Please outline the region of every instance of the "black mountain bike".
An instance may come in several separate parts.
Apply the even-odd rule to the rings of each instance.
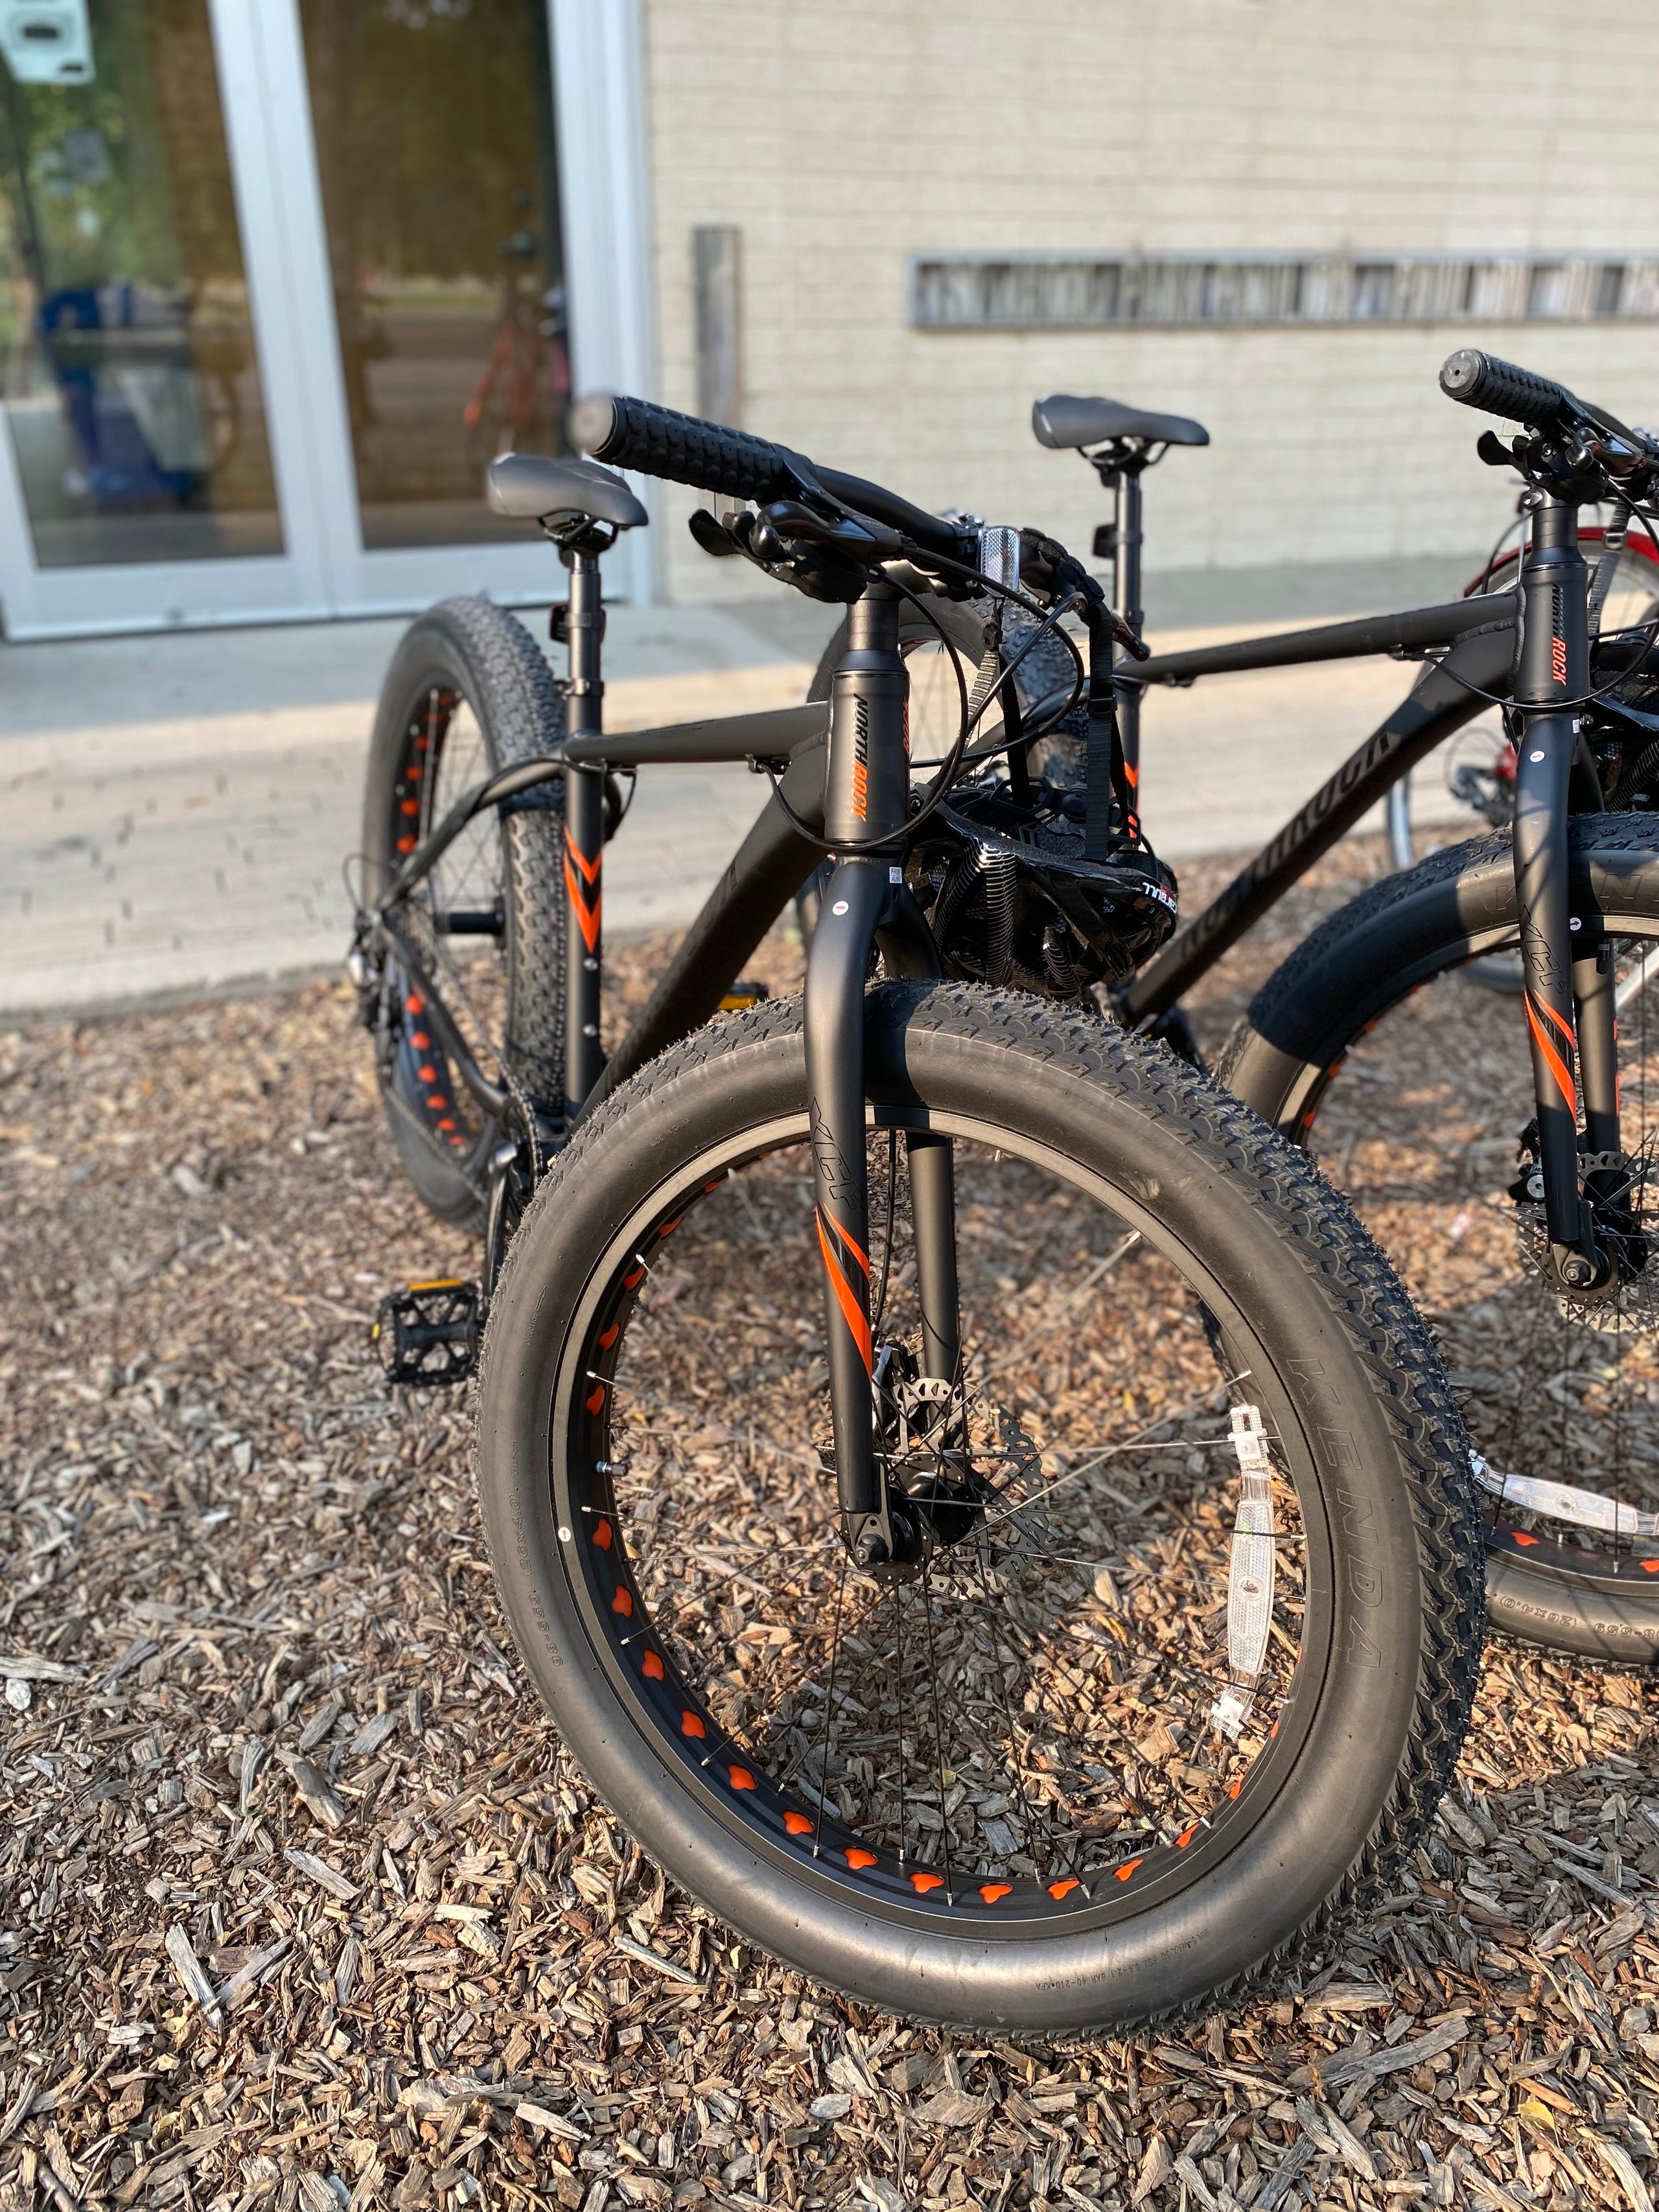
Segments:
[[[821,709],[612,738],[601,728],[599,552],[641,510],[604,468],[512,457],[492,474],[497,505],[543,523],[571,569],[566,734],[548,752],[489,775],[385,875],[360,933],[364,1004],[391,1064],[408,1045],[492,1135],[491,1227],[529,1195],[491,1296],[479,1394],[479,1480],[492,1559],[519,1647],[574,1753],[620,1818],[690,1892],[777,1955],[862,1998],[914,2013],[1037,2031],[1125,2021],[1210,1997],[1391,1879],[1444,1784],[1466,1720],[1479,1642],[1480,1574],[1467,1448],[1428,1341],[1385,1264],[1308,1164],[1201,1074],[1089,1012],[945,975],[933,914],[994,864],[988,927],[1006,888],[1021,961],[1063,949],[1082,979],[1117,981],[1172,923],[1166,880],[1138,835],[1114,729],[1114,618],[1095,580],[1054,541],[944,520],[781,447],[625,399],[587,404],[578,423],[598,457],[756,503],[697,534],[849,611],[848,647]],[[596,1042],[606,777],[739,750],[774,777],[775,795],[635,1032],[603,1066]],[[556,1102],[467,1034],[430,885],[470,830],[507,810],[505,830],[562,821],[568,1021]],[[1042,726],[988,718],[1016,654],[1000,620],[941,756],[910,757],[899,611],[957,595],[1002,608],[1035,649],[1074,613],[1086,633],[1066,700],[1086,702],[1080,793],[1030,772]],[[816,854],[834,855],[800,1001],[705,1019]],[[402,1356],[424,1324],[406,1313],[391,1331]]]
[[[1301,945],[1255,996],[1219,1071],[1234,1091],[1300,1143],[1320,1145],[1365,1186],[1365,1210],[1385,1243],[1407,1244],[1464,1398],[1488,1508],[1488,1612],[1498,1626],[1560,1648],[1638,1664],[1659,1658],[1659,1291],[1653,1187],[1659,1127],[1659,827],[1645,811],[1606,812],[1604,795],[1649,799],[1659,750],[1656,623],[1590,636],[1598,572],[1586,559],[1579,509],[1592,500],[1613,505],[1618,534],[1648,525],[1659,444],[1553,383],[1472,352],[1453,356],[1441,379],[1449,396],[1529,426],[1511,445],[1485,433],[1481,457],[1519,470],[1528,482],[1519,654],[1503,710],[1514,754],[1514,830],[1446,850],[1355,898]],[[1522,1062],[1516,1010],[1468,992],[1462,978],[1493,953],[1520,958],[1528,1062]],[[1359,1102],[1389,1092],[1381,1124]],[[1479,1102],[1469,1103],[1470,1067],[1481,1077]],[[1427,1253],[1422,1227],[1444,1221]]]
[[[1640,1664],[1659,1658],[1659,1375],[1651,1293],[1630,1243],[1620,1286],[1605,1284],[1591,1308],[1554,1293],[1537,1265],[1542,1174],[1528,1063],[1516,1051],[1513,1010],[1486,1005],[1471,983],[1519,993],[1524,979],[1508,831],[1432,859],[1359,896],[1289,959],[1254,1001],[1218,1071],[1231,1088],[1300,1144],[1315,1142],[1341,1178],[1361,1146],[1366,1218],[1435,1316],[1466,1400],[1487,1496],[1489,1617],[1496,1626],[1556,1648]],[[1512,817],[1523,726],[1523,551],[1501,543],[1461,601],[1118,664],[1118,711],[1128,776],[1137,778],[1142,701],[1147,686],[1385,651],[1428,663],[1400,705],[1206,910],[1186,923],[1109,1003],[1120,1018],[1194,1055],[1182,998],[1318,858],[1437,748],[1465,801],[1494,824]],[[1577,763],[1571,785],[1574,943],[1608,962],[1628,1165],[1603,1170],[1644,1219],[1659,1077],[1648,1042],[1659,967],[1659,549],[1645,516],[1645,462],[1627,468],[1613,449],[1573,479],[1573,550],[1564,585],[1582,603],[1588,677],[1576,714]],[[1206,443],[1203,428],[1185,419],[1062,394],[1036,404],[1033,427],[1042,443],[1083,449],[1116,502],[1094,550],[1113,561],[1113,604],[1138,631],[1142,476],[1170,447]],[[1016,675],[1026,714],[1037,718],[1064,683],[1055,647],[1045,641]],[[1533,526],[1546,456],[1487,437],[1481,457],[1529,478],[1522,517]],[[1651,442],[1576,400],[1571,419],[1583,436],[1645,457]],[[905,639],[924,693],[938,697],[947,650],[912,620]],[[965,661],[975,647],[971,610],[943,609],[952,656]],[[1422,1266],[1425,1214],[1455,1249],[1455,1264]],[[1581,1102],[1582,1150],[1620,1151],[1604,1117],[1590,1127]],[[1467,1063],[1478,1052],[1490,1072],[1479,1109],[1467,1103]],[[1075,713],[1047,744],[1077,744]],[[841,643],[834,640],[813,688],[821,693]],[[1435,1018],[1449,994],[1460,1001],[1453,1022]],[[1422,1064],[1439,1036],[1440,1064]]]

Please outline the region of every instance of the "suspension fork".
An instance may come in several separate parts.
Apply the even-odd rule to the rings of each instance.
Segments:
[[[836,860],[810,945],[805,995],[805,1054],[819,1246],[824,1271],[829,1358],[838,1497],[844,1539],[856,1565],[875,1569],[902,1558],[913,1532],[893,1509],[875,1440],[864,1035],[865,985],[877,933],[909,952],[898,964],[927,973],[926,933],[904,890],[896,856],[908,816],[907,676],[898,646],[898,593],[876,579],[848,613],[849,648],[833,680],[825,811],[827,837],[852,846],[890,840],[882,851],[842,853]],[[954,1378],[959,1356],[950,1150],[924,1139],[911,1151],[921,1305],[926,1320],[924,1356]]]
[[[604,1072],[600,1042],[602,883],[605,776],[603,769],[571,764],[565,775],[564,880],[566,891],[565,1076],[567,1122],[574,1119]],[[576,550],[565,555],[571,578],[566,622],[570,654],[565,732],[570,737],[599,733],[602,728],[601,647],[604,616],[599,558],[595,553]]]
[[[1589,1290],[1601,1272],[1590,1210],[1581,1192],[1577,1123],[1579,1038],[1576,980],[1586,984],[1583,1011],[1596,1035],[1586,1037],[1582,1072],[1595,1085],[1596,1126],[1617,1134],[1616,1103],[1607,1094],[1613,1073],[1611,993],[1596,988],[1592,975],[1576,978],[1567,839],[1573,769],[1581,741],[1578,715],[1565,704],[1588,689],[1586,569],[1577,545],[1577,505],[1546,495],[1534,505],[1522,579],[1523,633],[1515,696],[1520,716],[1513,852],[1547,1221],[1553,1264],[1564,1288]]]

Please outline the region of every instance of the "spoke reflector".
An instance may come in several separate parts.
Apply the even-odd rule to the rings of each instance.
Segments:
[[[1231,1432],[1241,1473],[1241,1491],[1231,1553],[1228,1587],[1228,1662],[1232,1680],[1211,1707],[1210,1720],[1213,1729],[1236,1742],[1249,1717],[1267,1652],[1274,1593],[1275,1571],[1274,1519],[1271,1492],[1272,1467],[1261,1412],[1254,1404],[1232,1407]]]

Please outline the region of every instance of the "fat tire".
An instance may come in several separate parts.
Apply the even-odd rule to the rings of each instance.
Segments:
[[[1385,1017],[1416,988],[1481,952],[1514,943],[1516,914],[1510,839],[1500,831],[1438,852],[1410,870],[1374,884],[1311,933],[1262,986],[1235,1027],[1217,1071],[1219,1080],[1282,1133],[1304,1146],[1324,1093],[1361,1033]],[[1494,1550],[1486,1554],[1486,1609],[1489,1626],[1528,1642],[1613,1664],[1659,1664],[1659,1597],[1552,1559],[1534,1564]],[[1638,924],[1659,939],[1659,821],[1633,814],[1577,817],[1570,823],[1572,913],[1601,915],[1614,931]]]
[[[379,698],[366,782],[362,838],[365,903],[373,905],[392,872],[395,791],[415,704],[434,684],[453,687],[470,703],[477,717],[491,772],[550,750],[563,737],[563,711],[547,660],[530,633],[514,616],[484,600],[459,596],[434,605],[411,625],[395,651]],[[557,781],[540,787],[501,822],[507,1029],[496,1043],[527,1096],[558,1113],[563,1108],[565,895],[562,872],[563,790]],[[474,1226],[482,1220],[487,1161],[496,1136],[488,1127],[466,1158],[456,1159],[440,1151],[394,1090],[381,1084],[392,1140],[404,1171],[428,1209],[441,1219]]]
[[[872,1094],[888,1087],[1054,1147],[1117,1188],[1153,1196],[1215,1277],[1250,1299],[1255,1328],[1298,1352],[1295,1382],[1279,1361],[1275,1382],[1300,1425],[1336,1422],[1349,1435],[1340,1480],[1322,1458],[1317,1481],[1340,1497],[1331,1522],[1338,1603],[1307,1745],[1267,1819],[1182,1899],[1178,1928],[1156,1911],[1106,1930],[1015,1942],[916,1931],[789,1878],[683,1792],[597,1656],[561,1561],[549,1478],[553,1395],[566,1332],[620,1220],[714,1146],[784,1112],[805,1116],[805,1057],[799,1003],[778,1002],[710,1026],[637,1074],[586,1124],[546,1176],[510,1250],[483,1346],[477,1446],[479,1497],[500,1589],[520,1654],[576,1760],[623,1823],[690,1893],[765,1949],[854,1997],[911,2015],[1048,2036],[1139,2022],[1213,2002],[1278,1966],[1392,1885],[1449,1779],[1469,1713],[1480,1652],[1480,1547],[1462,1427],[1429,1337],[1382,1254],[1312,1166],[1213,1084],[1156,1047],[1034,997],[953,984],[898,983],[871,994]],[[1368,1642],[1351,1607],[1364,1571],[1387,1559]]]

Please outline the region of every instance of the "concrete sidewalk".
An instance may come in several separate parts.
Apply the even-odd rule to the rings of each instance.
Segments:
[[[375,698],[401,620],[0,647],[0,1018],[101,1009],[237,987],[337,964],[349,941],[351,905],[343,872],[359,843],[362,775]],[[1144,816],[1157,847],[1173,860],[1262,842],[1391,708],[1415,672],[1383,659],[1231,678],[1150,696],[1144,714]],[[611,609],[606,645],[607,722],[621,729],[799,701],[837,611],[782,592],[737,608]],[[642,775],[629,825],[606,859],[606,929],[619,937],[689,921],[765,799],[765,785],[741,766]],[[1221,618],[1203,629],[1186,620],[1152,633],[1159,645],[1194,642],[1453,593],[1448,573],[1256,571],[1242,579],[1154,580],[1148,597],[1174,616],[1214,606]],[[1424,820],[1459,818],[1432,768],[1419,777]]]

